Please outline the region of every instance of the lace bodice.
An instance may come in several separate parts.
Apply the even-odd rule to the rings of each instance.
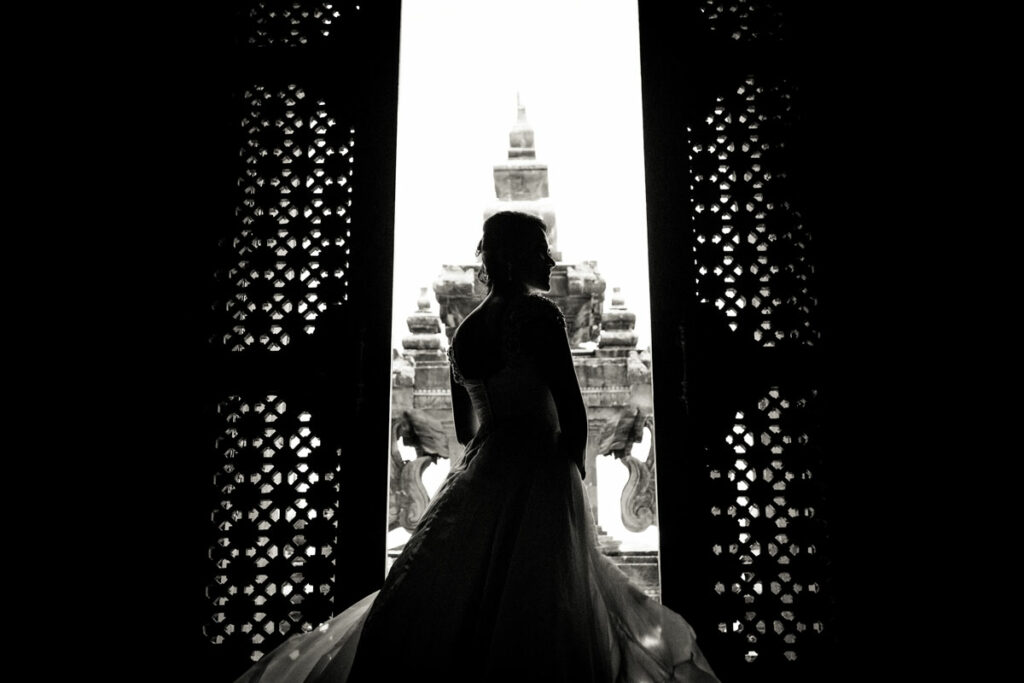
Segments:
[[[466,384],[468,379],[480,379],[506,366],[516,366],[528,359],[536,359],[538,355],[551,350],[545,347],[552,342],[552,334],[557,335],[565,331],[565,318],[553,302],[539,295],[527,295],[510,302],[502,317],[499,333],[500,343],[485,352],[497,360],[490,372],[465,373],[455,357],[462,354],[458,330],[448,350],[448,357],[456,382]]]
[[[490,355],[497,358],[496,369],[482,376],[467,376],[457,360],[464,352],[460,345],[466,343],[456,334],[448,351],[454,380],[466,388],[481,426],[514,425],[539,431],[559,432],[559,427],[556,407],[544,373],[544,354],[550,353],[552,340],[559,341],[557,335],[564,336],[565,320],[555,304],[541,296],[529,295],[510,303],[501,320],[498,348],[489,351]]]

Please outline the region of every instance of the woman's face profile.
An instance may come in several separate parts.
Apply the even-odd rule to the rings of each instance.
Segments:
[[[533,248],[528,254],[524,264],[523,275],[525,284],[541,291],[548,291],[550,287],[550,275],[552,267],[556,264],[550,253],[546,238],[542,231],[538,231],[538,236]]]

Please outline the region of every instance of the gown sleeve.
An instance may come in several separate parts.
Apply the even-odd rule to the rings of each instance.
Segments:
[[[541,373],[548,383],[555,401],[562,431],[562,444],[568,457],[576,464],[582,477],[586,476],[585,466],[588,435],[587,415],[571,354],[564,316],[555,304],[546,298],[534,295],[527,297],[520,332],[520,342],[526,352],[534,358]]]

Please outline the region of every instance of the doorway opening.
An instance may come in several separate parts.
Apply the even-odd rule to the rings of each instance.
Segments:
[[[480,3],[475,0],[404,0],[402,7],[396,176],[390,467],[387,520],[388,569],[452,465],[462,457],[452,419],[446,347],[456,327],[487,293],[477,278],[475,250],[484,218],[503,209],[528,211],[543,218],[556,262],[549,297],[563,310],[590,425],[586,486],[602,547],[651,596],[660,598],[646,211],[638,18],[635,0],[591,4],[578,0],[521,0]]]

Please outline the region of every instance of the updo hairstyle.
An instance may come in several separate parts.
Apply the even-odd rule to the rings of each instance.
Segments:
[[[489,290],[506,291],[522,281],[521,267],[537,250],[541,244],[547,245],[546,226],[540,218],[527,213],[512,211],[504,211],[494,214],[483,223],[483,235],[476,249],[476,254],[481,260],[482,266],[478,274],[478,279],[487,285]]]

